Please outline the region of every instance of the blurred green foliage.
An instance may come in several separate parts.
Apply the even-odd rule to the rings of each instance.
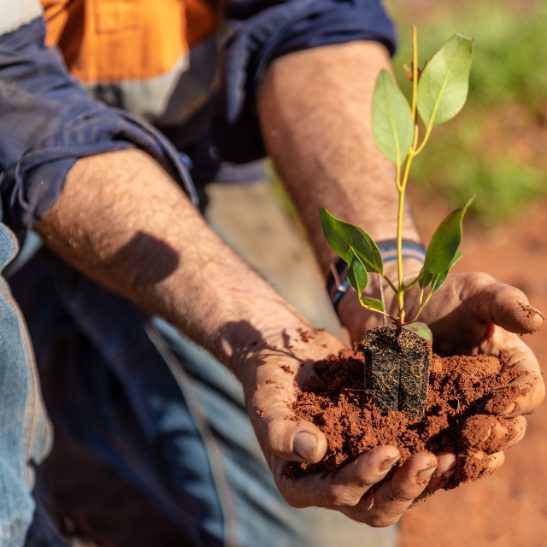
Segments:
[[[545,146],[538,146],[538,138],[546,144],[547,88],[547,3],[467,1],[447,3],[448,9],[439,10],[440,2],[391,0],[386,2],[399,27],[400,48],[394,62],[397,78],[407,93],[411,83],[404,84],[403,64],[410,64],[410,24],[418,24],[420,59],[421,65],[456,31],[475,38],[474,60],[471,72],[469,98],[464,110],[447,126],[435,128],[431,140],[421,157],[417,159],[411,176],[414,182],[440,194],[458,207],[472,194],[478,195],[472,209],[484,223],[491,224],[506,219],[531,200],[547,194]],[[522,154],[523,138],[528,153]]]

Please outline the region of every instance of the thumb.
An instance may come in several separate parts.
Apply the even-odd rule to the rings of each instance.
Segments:
[[[311,422],[299,420],[292,409],[290,402],[293,397],[274,383],[260,386],[257,390],[252,400],[250,415],[258,438],[266,455],[274,454],[285,460],[312,463],[316,463],[322,459],[327,449],[327,442],[323,433]]]
[[[530,305],[527,297],[521,290],[503,283],[493,282],[482,287],[466,301],[471,313],[481,320],[498,325],[508,331],[520,334],[535,332],[543,326],[544,316],[541,312]]]
[[[294,415],[288,411],[285,415],[277,417],[266,422],[266,436],[265,440],[270,450],[283,459],[290,461],[296,461],[310,463],[318,463],[324,456],[327,449],[327,442],[325,436],[312,422],[298,421]]]

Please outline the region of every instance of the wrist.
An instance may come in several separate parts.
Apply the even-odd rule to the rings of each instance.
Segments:
[[[336,312],[342,324],[348,331],[352,340],[359,340],[365,331],[378,326],[384,325],[387,319],[376,313],[367,310],[361,306],[355,290],[351,288],[340,300]],[[386,312],[393,316],[397,314],[398,307],[396,295],[385,279],[376,274],[370,274],[369,283],[365,292],[367,296],[383,300]],[[417,277],[424,261],[414,258],[405,258],[403,262],[404,282],[408,284]],[[384,275],[397,287],[397,262],[393,261],[384,265]],[[414,291],[413,287],[410,292]]]
[[[326,284],[327,293],[336,312],[343,298],[350,292],[354,290],[351,286],[347,277],[347,264],[343,259],[339,258],[331,264],[330,272],[327,277]],[[403,238],[402,243],[402,259],[407,268],[403,267],[404,277],[403,282],[408,282],[415,278],[424,262],[426,250],[422,244],[415,240]],[[376,242],[380,251],[384,268],[384,275],[393,285],[398,286],[397,239],[384,239]],[[380,293],[380,298],[384,300],[381,283],[377,282],[380,276],[372,275],[369,279],[369,285],[365,293],[369,296],[379,297],[373,294],[375,281]],[[384,282],[390,289],[389,284],[384,278]]]

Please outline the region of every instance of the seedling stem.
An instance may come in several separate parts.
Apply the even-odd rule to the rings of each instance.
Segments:
[[[352,287],[356,289],[361,305],[367,310],[387,316],[398,326],[406,324],[405,294],[418,283],[420,290],[417,309],[410,322],[417,321],[433,294],[444,282],[450,269],[461,256],[459,250],[462,234],[462,220],[471,200],[463,207],[450,214],[437,229],[428,247],[423,267],[416,278],[405,285],[403,263],[403,224],[406,192],[412,162],[424,149],[431,135],[433,127],[454,117],[464,105],[467,95],[472,49],[472,39],[456,34],[432,57],[421,71],[418,66],[418,39],[416,25],[411,27],[412,57],[412,67],[408,72],[412,80],[412,97],[409,105],[390,72],[383,70],[379,75],[373,97],[372,127],[377,146],[384,156],[395,165],[395,183],[398,194],[396,226],[396,246],[397,286],[385,275],[382,257],[377,245],[368,234],[358,227],[337,218],[324,208],[320,210],[321,225],[327,241],[335,251],[347,263],[347,276]],[[397,305],[397,316],[393,317],[385,311],[385,302],[365,295],[370,272],[381,276],[395,294]],[[420,142],[420,119],[425,131]]]

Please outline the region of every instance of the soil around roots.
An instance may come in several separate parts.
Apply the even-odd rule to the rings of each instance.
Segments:
[[[487,355],[441,357],[433,353],[431,360],[426,408],[423,417],[413,417],[400,410],[381,411],[372,401],[364,388],[364,348],[359,346],[352,350],[346,350],[314,365],[314,373],[302,388],[294,407],[297,419],[311,421],[321,429],[327,438],[328,450],[322,461],[315,464],[291,463],[286,471],[289,476],[296,478],[312,473],[332,474],[364,452],[376,446],[389,444],[397,447],[401,453],[400,465],[416,452],[427,451],[437,454],[450,451],[456,454],[457,460],[455,471],[444,488],[453,488],[462,482],[473,481],[488,472],[488,460],[483,453],[491,454],[501,449],[513,432],[511,421],[491,414],[515,399],[514,387],[508,385],[518,374],[510,368],[504,368],[504,354],[499,357]],[[506,436],[492,433],[500,424]]]

